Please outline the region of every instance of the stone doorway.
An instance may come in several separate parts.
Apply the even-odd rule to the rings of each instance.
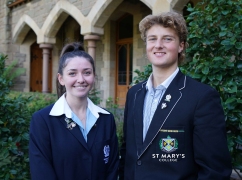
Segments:
[[[43,59],[42,50],[37,43],[33,43],[35,44],[31,45],[31,54],[30,73],[30,91],[33,92],[42,92],[42,83]],[[49,61],[48,70],[49,75],[48,78],[48,92],[52,92],[52,84],[51,80],[52,74],[52,61],[51,59],[52,57],[50,52],[50,57]]]

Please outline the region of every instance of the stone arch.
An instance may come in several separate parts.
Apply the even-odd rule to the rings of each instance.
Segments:
[[[32,29],[36,35],[37,36],[39,35],[40,31],[39,27],[37,25],[33,19],[27,15],[26,14],[22,16],[17,23],[13,31],[13,41],[14,43],[18,43],[21,44],[25,38],[30,29]]]
[[[82,28],[82,34],[84,34],[93,33],[102,35],[103,33],[103,27],[106,22],[110,17],[111,15],[122,2],[125,2],[122,0],[97,0],[97,1],[93,7],[88,15],[86,20],[89,21],[91,26],[86,26]],[[142,2],[150,8],[152,9],[152,8],[157,0],[139,0]],[[126,11],[132,14],[132,11],[129,12],[129,9]]]
[[[142,2],[148,7],[152,10],[154,6],[154,5],[157,0],[139,0]]]
[[[180,13],[182,13],[182,10],[184,7],[189,1],[190,0],[139,0],[142,2],[146,5],[151,9],[153,14],[155,14],[167,11],[176,11]]]
[[[106,22],[110,16],[114,11],[123,1],[124,0],[98,0],[92,8],[87,17],[83,19],[84,24],[85,22],[85,27],[82,27],[81,33],[84,35],[87,34],[97,34],[102,35],[103,33],[103,27]],[[139,0],[142,2],[148,7],[151,9],[153,14],[160,13],[160,12],[169,11],[173,9],[180,12],[182,10],[184,6],[189,0],[170,0],[172,1],[166,0]]]
[[[90,22],[90,26],[86,26],[82,28],[82,34],[87,34],[91,32],[93,33],[102,35],[104,33],[103,31],[103,27],[106,22],[110,16],[123,0],[97,0],[97,1],[89,13],[86,20],[89,22]]]
[[[86,19],[79,9],[72,4],[67,1],[59,1],[54,7],[51,11],[49,15],[47,17],[41,29],[42,33],[43,36],[38,39],[38,43],[55,43],[55,38],[56,34],[63,23],[69,15],[73,17],[81,27],[85,21],[86,22],[85,18]],[[85,24],[85,26],[89,26],[89,24]]]
[[[170,11],[171,9],[170,4],[171,3],[167,1],[169,0],[139,0],[142,2],[146,5],[152,10],[152,14],[156,14],[161,12]]]
[[[181,13],[182,13],[184,6],[190,1],[188,0],[172,0],[171,3],[171,8],[175,11]]]

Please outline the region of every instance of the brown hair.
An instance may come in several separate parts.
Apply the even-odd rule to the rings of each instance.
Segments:
[[[59,65],[58,72],[59,74],[63,75],[63,70],[66,66],[68,62],[68,59],[76,57],[82,57],[89,61],[91,63],[93,70],[94,76],[95,74],[95,67],[93,58],[87,53],[85,52],[82,44],[78,42],[74,42],[72,43],[66,44],[63,48],[60,55]],[[66,91],[65,87],[60,84],[57,76],[56,82],[56,86],[58,98],[62,96]]]
[[[143,18],[139,24],[139,29],[141,33],[141,36],[142,40],[146,42],[146,38],[147,32],[152,26],[157,24],[162,26],[166,28],[170,28],[174,30],[177,34],[180,42],[184,42],[184,47],[183,51],[178,54],[178,63],[181,64],[185,58],[185,51],[188,46],[187,39],[187,35],[188,33],[186,25],[186,22],[182,15],[175,12],[165,12],[158,15],[149,15],[144,18],[144,20]]]

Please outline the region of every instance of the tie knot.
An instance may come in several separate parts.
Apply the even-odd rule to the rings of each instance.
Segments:
[[[162,85],[160,85],[156,87],[155,90],[161,90],[161,91],[165,89],[167,89]]]

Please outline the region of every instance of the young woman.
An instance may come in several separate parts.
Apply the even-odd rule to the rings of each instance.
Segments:
[[[148,80],[140,83],[129,89],[126,100],[124,119],[124,139],[121,151],[120,179],[131,180],[198,180],[228,180],[231,173],[231,160],[227,145],[224,113],[221,104],[219,94],[211,87],[184,75],[179,69],[178,65],[184,60],[185,52],[187,45],[187,32],[186,23],[182,15],[174,12],[168,12],[157,15],[150,15],[146,17],[140,22],[139,26],[142,38],[145,42],[147,56],[152,66],[153,71]]]
[[[48,106],[41,110],[33,114],[30,127],[30,136],[29,149],[30,167],[32,180],[82,180],[86,179],[93,180],[113,180],[117,179],[118,162],[118,142],[116,134],[116,128],[113,115],[107,111],[95,105],[88,97],[88,92],[92,89],[95,79],[95,71],[94,62],[91,56],[85,52],[81,44],[77,43],[72,43],[66,45],[63,49],[60,57],[57,81],[57,93],[59,98],[55,104]]]

